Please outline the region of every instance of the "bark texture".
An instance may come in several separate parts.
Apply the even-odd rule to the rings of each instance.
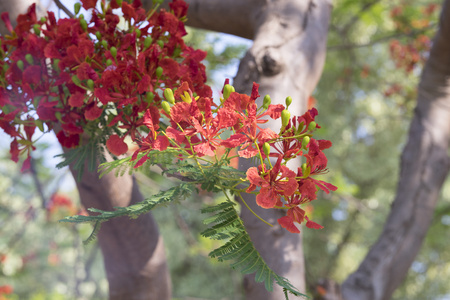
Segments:
[[[422,74],[418,92],[418,100],[413,120],[410,127],[409,138],[402,155],[401,164],[401,171],[396,195],[391,211],[381,235],[359,267],[342,285],[342,293],[345,300],[385,300],[390,299],[394,291],[404,279],[410,266],[417,254],[432,220],[433,214],[443,182],[447,176],[450,164],[448,153],[450,136],[450,39],[450,3],[446,0],[441,14],[440,28],[435,38],[430,55]]]
[[[98,237],[103,255],[106,272],[109,284],[109,299],[114,300],[128,299],[133,300],[166,300],[171,299],[171,284],[164,249],[164,244],[153,217],[150,213],[141,216],[134,220],[127,217],[116,218],[102,224]],[[99,179],[98,174],[85,171],[80,182],[76,182],[83,206],[87,208],[92,207],[110,211],[117,206],[128,206],[144,199],[133,176],[127,175],[120,177],[115,177],[114,173],[110,173]],[[76,172],[71,171],[76,179]]]
[[[237,91],[250,94],[253,82],[259,83],[261,98],[267,93],[271,96],[273,104],[284,103],[286,97],[291,96],[294,100],[290,108],[292,114],[300,115],[306,111],[306,104],[321,75],[325,57],[328,26],[331,10],[331,1],[281,1],[253,1],[254,27],[254,44],[241,61],[234,85]],[[255,212],[275,226],[271,228],[259,220],[248,210],[244,207],[241,212],[243,220],[255,246],[271,268],[279,274],[289,279],[294,286],[305,292],[304,269],[304,260],[301,235],[289,233],[278,225],[277,220],[282,215],[272,210],[266,210],[257,206],[253,195],[244,195],[245,200]],[[244,283],[246,299],[283,299],[283,290],[276,285],[273,293],[267,292],[263,284],[254,282],[254,273],[245,277]],[[281,120],[265,124],[277,132],[281,126]],[[247,170],[251,165],[250,161],[240,160],[240,166],[241,170]],[[296,161],[289,166],[295,171],[300,165],[300,161]],[[243,18],[246,14],[240,14],[234,18]]]

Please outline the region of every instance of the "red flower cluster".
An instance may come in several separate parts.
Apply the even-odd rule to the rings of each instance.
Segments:
[[[27,152],[28,156],[33,148],[32,136],[37,126],[41,131],[55,129],[60,143],[65,147],[71,148],[80,145],[80,136],[84,133],[93,138],[105,139],[111,136],[107,144],[114,155],[124,154],[128,148],[123,141],[128,134],[133,140],[138,139],[138,128],[144,124],[142,116],[148,109],[157,110],[160,106],[161,87],[177,87],[184,81],[196,95],[211,97],[211,89],[206,84],[205,66],[200,62],[207,56],[205,52],[193,49],[185,45],[182,38],[186,33],[183,22],[188,4],[180,0],[175,0],[170,4],[171,12],[165,10],[145,12],[139,0],[128,3],[115,0],[108,2],[101,0],[101,10],[96,9],[97,0],[82,0],[83,8],[91,10],[92,16],[89,22],[81,14],[73,18],[57,20],[52,12],[38,20],[35,11],[35,4],[31,5],[27,13],[18,17],[16,29],[12,27],[7,12],[0,15],[12,35],[0,38],[0,127],[14,139],[11,145],[12,159],[17,161],[20,152]],[[116,8],[122,9],[126,29],[119,29],[119,17],[112,12]]]
[[[161,110],[149,109],[144,116],[144,124],[149,128],[149,134],[139,142],[139,148],[133,155],[133,159],[137,158],[139,153],[149,154],[151,150],[163,151],[170,147],[180,150],[184,157],[198,157],[209,156],[214,157],[219,153],[224,153],[226,149],[239,148],[238,155],[244,158],[259,157],[262,163],[258,166],[250,168],[247,172],[247,178],[250,184],[246,192],[252,192],[259,186],[259,192],[256,197],[257,204],[264,208],[287,208],[287,215],[278,220],[281,226],[292,232],[300,232],[293,222],[301,223],[306,219],[308,228],[321,228],[321,226],[309,220],[304,211],[298,206],[316,199],[317,187],[327,192],[336,190],[336,186],[311,177],[326,172],[327,160],[322,150],[331,147],[331,141],[311,139],[314,130],[320,127],[313,121],[318,111],[314,108],[301,116],[292,118],[284,105],[271,105],[269,99],[258,109],[255,101],[259,96],[257,83],[254,84],[251,96],[234,92],[231,86],[225,84],[224,97],[219,105],[215,105],[209,97],[194,97],[186,82],[174,93],[169,89],[165,89],[165,94],[167,102],[163,102]],[[281,116],[282,126],[279,134],[268,128],[262,129],[259,125],[271,119],[279,119]],[[295,173],[285,165],[288,161],[303,155],[307,161]],[[162,114],[169,119],[170,125],[164,130],[160,130],[158,123]],[[149,159],[149,155],[145,155],[135,164],[136,169]],[[235,133],[228,138],[222,140],[221,135],[228,130]],[[269,157],[276,157],[276,163],[272,167]]]

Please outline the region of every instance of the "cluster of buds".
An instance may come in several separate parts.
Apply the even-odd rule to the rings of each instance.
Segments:
[[[314,120],[318,112],[314,107],[301,116],[291,116],[288,108],[292,101],[291,97],[286,98],[286,105],[272,105],[270,96],[265,96],[262,106],[257,107],[256,100],[259,96],[258,91],[258,84],[254,83],[251,95],[237,93],[231,85],[225,84],[220,104],[216,104],[208,97],[194,96],[186,82],[174,92],[168,88],[164,91],[165,100],[159,110],[149,109],[144,116],[144,124],[149,128],[149,134],[138,143],[139,147],[133,155],[133,159],[137,159],[139,153],[145,153],[134,167],[139,167],[150,158],[152,150],[163,151],[170,148],[179,150],[180,158],[200,158],[206,156],[216,161],[219,153],[236,153],[243,158],[256,158],[260,161],[259,166],[248,169],[246,179],[249,185],[245,191],[251,193],[259,186],[256,198],[257,204],[264,208],[286,209],[288,214],[278,220],[279,224],[291,232],[300,232],[296,225],[305,221],[308,228],[321,228],[321,226],[309,220],[304,210],[298,206],[316,199],[317,187],[327,192],[337,189],[331,184],[312,177],[326,172],[327,160],[322,150],[331,147],[331,142],[326,140],[316,140],[311,137],[318,126]],[[281,128],[279,134],[268,128],[261,128],[260,124],[266,123],[270,119],[281,119]],[[302,155],[306,161],[294,172],[286,166],[290,160],[298,159]],[[162,114],[170,124],[161,129],[159,125]],[[226,132],[234,132],[227,138],[222,138]]]
[[[36,18],[35,4],[31,5],[27,13],[18,17],[17,26],[13,28],[6,12],[1,17],[12,34],[0,37],[0,127],[13,138],[11,145],[12,160],[17,161],[21,152],[29,154],[24,165],[26,169],[34,141],[32,137],[37,127],[42,133],[55,129],[59,141],[65,148],[79,147],[81,134],[104,141],[112,138],[109,144],[116,143],[118,136],[122,146],[121,151],[112,153],[119,156],[128,150],[123,138],[130,136],[132,140],[139,139],[139,127],[143,125],[142,115],[149,109],[159,109],[161,104],[162,87],[176,87],[185,81],[196,95],[211,96],[212,92],[206,81],[205,66],[200,62],[206,57],[206,52],[186,46],[182,38],[186,33],[183,22],[186,18],[187,4],[181,0],[170,2],[170,11],[156,11],[156,6],[146,14],[139,0],[130,4],[117,0],[101,1],[97,10],[97,0],[82,0],[83,8],[92,12],[89,22],[80,12],[80,3],[75,4],[75,17],[57,20],[52,12],[40,19]],[[122,9],[123,17],[122,22],[113,9]]]

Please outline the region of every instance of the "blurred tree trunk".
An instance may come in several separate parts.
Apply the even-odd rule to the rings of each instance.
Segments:
[[[418,89],[418,97],[414,117],[411,124],[407,143],[403,151],[401,162],[401,171],[395,199],[392,205],[391,211],[381,235],[359,267],[342,285],[342,293],[345,300],[385,300],[390,299],[394,291],[402,282],[406,276],[408,270],[420,249],[424,238],[431,223],[441,188],[449,170],[450,163],[448,154],[450,137],[450,65],[450,1],[446,0],[444,4],[441,15],[439,30],[435,37],[429,58],[422,73],[421,79]]]
[[[166,300],[171,299],[171,284],[162,237],[159,234],[157,225],[151,213],[139,216],[136,220],[125,217],[116,218],[102,224],[98,237],[103,256],[106,273],[109,284],[109,299],[114,300],[128,299],[133,300]],[[86,167],[81,180],[77,182],[77,186],[83,206],[87,208],[94,207],[102,210],[111,211],[118,206],[124,207],[144,200],[134,177],[127,174],[117,178],[114,173],[105,174],[100,180],[97,173],[87,172]],[[77,172],[71,169],[73,176],[77,179]]]

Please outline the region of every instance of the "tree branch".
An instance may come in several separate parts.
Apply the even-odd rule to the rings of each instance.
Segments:
[[[448,0],[444,4],[440,22],[440,28],[435,38],[429,59],[423,71],[418,92],[418,101],[413,120],[410,128],[408,142],[403,151],[401,163],[401,171],[395,199],[389,216],[382,233],[357,270],[342,284],[342,294],[346,300],[379,300],[390,299],[394,291],[404,279],[410,266],[417,254],[432,220],[439,194],[450,167],[450,160],[448,156],[450,136],[450,84],[447,80],[450,76],[450,40],[446,37],[450,36],[450,4]]]
[[[75,17],[73,13],[66,7],[59,1],[61,0],[53,0],[59,9],[63,10],[69,17],[69,18],[73,18]]]

